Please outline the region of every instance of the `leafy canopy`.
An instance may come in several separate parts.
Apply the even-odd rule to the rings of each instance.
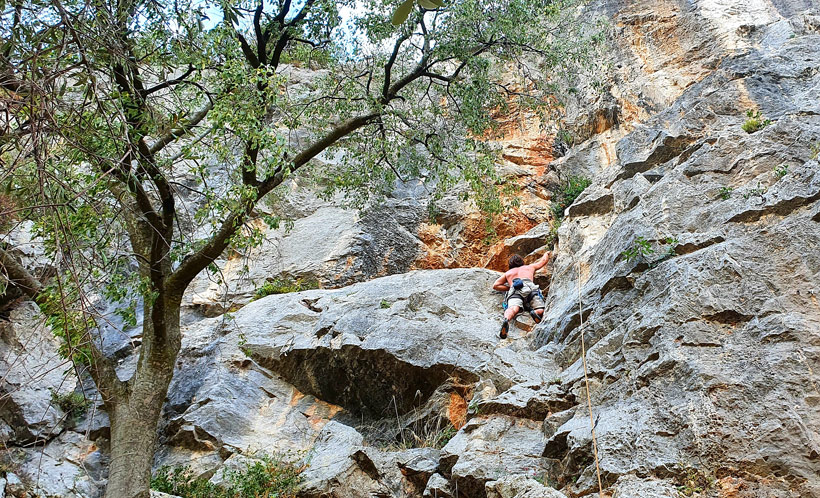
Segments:
[[[264,234],[253,206],[295,175],[311,175],[328,198],[342,192],[351,206],[362,207],[389,194],[398,182],[424,181],[435,199],[461,181],[470,185],[469,195],[487,212],[501,212],[507,205],[499,193],[491,141],[499,117],[512,110],[541,112],[557,109],[555,94],[562,75],[588,62],[601,34],[576,16],[579,0],[466,0],[443,4],[436,0],[303,1],[206,0],[95,2],[72,0],[7,0],[2,6],[2,103],[13,112],[3,124],[0,146],[4,192],[14,201],[16,220],[30,220],[58,269],[41,302],[56,331],[67,339],[67,354],[88,363],[95,355],[88,331],[103,325],[121,328],[137,325],[154,305],[180,294],[202,268],[218,272],[213,260],[227,248],[239,251],[261,242]],[[273,227],[284,221],[275,211],[262,218]]]

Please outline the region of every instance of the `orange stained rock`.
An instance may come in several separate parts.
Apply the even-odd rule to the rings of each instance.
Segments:
[[[505,244],[505,240],[518,235],[522,235],[538,224],[521,213],[510,213],[507,217],[502,219],[496,229],[500,240],[484,251],[484,259],[481,266],[498,271],[506,271],[509,257],[512,255],[511,249]]]
[[[622,29],[633,54],[642,64],[643,72],[650,76],[650,80],[658,76],[656,83],[662,84],[667,94],[665,98],[670,99],[677,98],[688,86],[699,81],[711,72],[708,52],[709,48],[691,37],[692,31],[686,25],[677,2],[669,0],[659,0],[649,8],[642,2],[629,3],[618,15],[617,26]]]
[[[308,409],[302,412],[303,414],[314,429],[319,430],[341,410],[341,406],[333,405],[317,400],[315,403],[308,407]]]
[[[80,456],[80,459],[83,460],[88,456],[92,454],[98,450],[98,448],[95,443],[91,443],[90,445],[86,447]]]
[[[331,419],[343,409],[339,406],[318,399],[314,399],[310,405],[305,409],[300,412],[304,415],[312,427],[318,431]],[[294,388],[291,398],[288,403],[290,407],[295,408],[306,396]],[[287,423],[287,418],[289,410],[285,410],[276,421],[272,423],[272,427],[280,427]]]
[[[305,395],[299,391],[298,391],[294,389],[293,392],[292,396],[289,402],[289,406],[294,407],[305,397]]]
[[[343,270],[334,275],[334,281],[340,281],[343,277],[344,273],[352,267],[356,261],[355,256],[349,255],[345,261],[345,266]]]
[[[544,176],[553,157],[554,134],[546,130],[541,116],[530,110],[521,107],[516,98],[511,97],[506,104],[493,111],[493,118],[500,124],[475,138],[487,141],[492,141],[501,146],[501,156],[524,169],[526,173],[512,180],[521,186],[517,195],[522,205],[492,219],[492,230],[488,230],[484,215],[477,212],[469,212],[453,227],[446,228],[435,224],[423,224],[418,228],[417,235],[426,248],[412,265],[411,269],[432,269],[470,267],[485,267],[501,271],[506,270],[507,253],[503,242],[507,239],[524,233],[545,219],[534,219],[524,213],[539,213],[546,209],[549,196],[541,192],[542,188],[537,185],[538,178]],[[523,92],[530,90],[519,83],[510,85],[510,90]],[[551,111],[560,111],[560,104],[554,99],[548,102]]]
[[[457,240],[453,241],[448,240],[445,230],[439,225],[424,224],[419,228],[418,235],[426,247],[425,251],[412,265],[412,269],[431,269],[473,267],[485,267],[501,271],[506,269],[506,258],[500,262],[493,256],[504,251],[504,240],[525,233],[538,223],[516,209],[503,214],[498,216],[491,223],[496,232],[491,238],[484,216],[478,213],[469,214],[462,222]]]
[[[516,145],[508,145],[503,148],[502,153],[503,158],[515,164],[526,167],[531,173],[537,176],[543,175],[548,165],[554,159],[552,153],[552,146],[554,139],[554,135],[535,135],[537,136],[522,138],[516,141]]]
[[[739,478],[728,476],[718,480],[717,482],[719,493],[719,498],[743,498],[750,495],[744,491],[746,488],[745,482]]]
[[[619,115],[619,121],[623,124],[627,124],[639,122],[646,120],[649,116],[645,109],[642,108],[635,104],[632,100],[624,98],[619,100],[621,108]],[[628,129],[632,129],[631,125]]]
[[[456,392],[450,392],[450,398],[447,410],[447,418],[457,430],[461,429],[466,422],[467,410],[467,402],[461,395]]]
[[[450,254],[452,250],[449,240],[447,240],[445,232],[441,225],[435,224],[423,223],[418,228],[417,235],[426,247],[424,254],[412,264],[411,269],[441,269],[449,267],[447,263],[451,258]]]

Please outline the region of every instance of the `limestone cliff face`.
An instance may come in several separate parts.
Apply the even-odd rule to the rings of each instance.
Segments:
[[[713,492],[746,496],[817,496],[820,492],[820,435],[818,431],[817,380],[820,310],[817,305],[820,235],[820,168],[812,148],[820,136],[817,17],[797,13],[801,5],[755,2],[727,5],[705,2],[675,19],[700,16],[718,45],[708,49],[723,56],[707,74],[686,71],[696,76],[670,105],[646,119],[614,144],[616,162],[599,168],[592,185],[571,207],[560,231],[561,245],[550,287],[547,319],[531,338],[531,347],[554,357],[562,369],[562,384],[581,385],[580,334],[585,334],[593,406],[598,422],[598,444],[601,470],[608,482],[625,482],[623,475],[680,476],[688,466],[717,479]],[[565,461],[583,459],[590,451],[588,411],[579,408],[571,414],[554,414],[546,453]],[[581,150],[572,152],[556,166],[589,170],[599,165],[598,158]],[[751,134],[741,130],[746,109],[759,109],[773,124]],[[589,465],[568,491],[585,494],[598,487]],[[633,259],[624,256],[640,247],[641,236],[647,252]],[[579,297],[583,303],[584,331],[579,326]]]
[[[539,126],[529,117],[511,117],[498,141],[504,147],[499,171],[520,184],[521,207],[498,222],[498,239],[486,244],[481,217],[452,197],[433,223],[426,216],[423,193],[415,185],[401,185],[384,209],[356,213],[313,199],[308,188],[295,184],[280,204],[296,221],[291,232],[271,232],[269,242],[255,253],[226,260],[226,269],[249,263],[249,277],[233,281],[227,293],[203,279],[190,293],[183,351],[165,408],[157,465],[188,465],[204,476],[219,479],[219,469],[240,466],[259,452],[285,452],[308,461],[302,495],[306,497],[412,496],[482,498],[594,496],[598,490],[581,350],[583,336],[602,483],[612,497],[820,497],[820,7],[812,0],[721,0],[640,2],[601,0],[588,5],[585,15],[608,18],[611,42],[601,61],[605,85],[582,84],[560,127],[576,139],[568,150],[554,147],[558,125]],[[17,473],[29,488],[47,496],[96,496],[105,480],[107,421],[99,405],[75,421],[50,404],[49,386],[63,392],[79,381],[51,378],[56,362],[47,330],[34,326],[34,311],[23,306],[0,331],[2,353],[10,374],[4,376],[0,430]],[[524,317],[506,340],[497,339],[501,297],[488,289],[497,273],[480,267],[499,268],[510,251],[539,255],[550,232],[552,189],[570,175],[588,176],[593,182],[567,211],[559,232],[559,249],[550,273],[545,320],[535,327]],[[282,275],[318,277],[326,288],[248,301],[263,280]],[[133,361],[129,338],[111,338],[125,375]],[[751,134],[741,129],[750,108],[772,122]],[[15,389],[35,375],[36,390]],[[220,313],[231,306],[239,308],[230,318]]]

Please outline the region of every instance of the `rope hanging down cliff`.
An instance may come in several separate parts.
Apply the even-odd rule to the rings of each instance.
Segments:
[[[578,298],[580,326],[579,325],[582,351],[582,362],[583,366],[586,391],[590,421],[593,446],[593,453],[596,467],[596,471],[599,488],[599,498],[603,498],[603,490],[597,448],[597,440],[595,432],[595,425],[592,411],[587,368],[586,361],[583,314],[581,292],[581,264],[579,260],[578,265]]]

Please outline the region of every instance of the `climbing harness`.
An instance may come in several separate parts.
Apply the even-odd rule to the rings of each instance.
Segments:
[[[535,296],[538,296],[543,304],[544,299],[540,287],[531,282],[532,287],[526,286],[523,280],[519,278],[514,278],[510,289],[508,290],[502,305],[503,310],[507,310],[509,306],[509,300],[515,297],[519,298],[522,304],[521,306],[522,310],[528,313],[532,319],[534,323],[539,324],[543,317],[537,313],[536,310],[532,309],[531,303]],[[510,321],[505,318],[503,322],[499,336],[502,339],[506,339],[509,331]],[[527,288],[527,293],[525,296],[521,291]],[[514,316],[511,320],[515,320]]]
[[[524,283],[522,279],[518,278],[513,279],[513,287],[508,291],[502,304],[502,307],[505,311],[508,307],[508,301],[512,298],[517,296],[523,301],[523,310],[527,312],[531,311],[530,303],[536,295],[544,301],[544,297],[541,290],[537,285],[535,289],[530,289],[526,296],[521,293],[521,291],[524,287]]]

